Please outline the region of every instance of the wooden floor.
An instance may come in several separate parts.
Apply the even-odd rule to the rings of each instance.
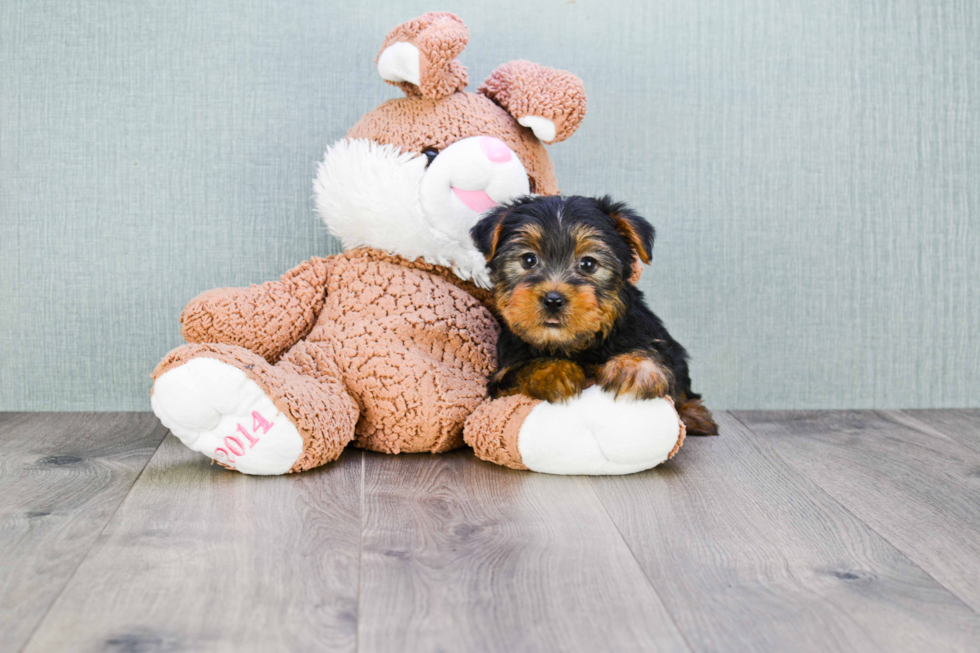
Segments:
[[[150,414],[0,414],[0,651],[70,652],[285,651],[980,651],[980,411],[720,413],[721,438],[690,438],[675,459],[657,469],[627,477],[559,477],[517,472],[478,461],[471,453],[387,456],[348,450],[337,464],[300,475],[256,479],[225,471],[181,446]]]

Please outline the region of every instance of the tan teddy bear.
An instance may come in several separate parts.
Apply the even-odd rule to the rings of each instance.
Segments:
[[[343,254],[303,262],[276,281],[249,288],[210,290],[191,301],[181,314],[182,334],[189,343],[169,353],[154,370],[153,411],[185,445],[245,474],[277,474],[305,470],[335,460],[348,444],[379,452],[442,452],[461,446],[465,440],[481,458],[514,468],[559,473],[629,473],[657,465],[678,450],[685,432],[669,399],[636,402],[618,401],[594,386],[567,404],[545,404],[522,396],[487,400],[486,379],[495,367],[496,322],[490,300],[485,262],[468,233],[484,210],[526,193],[556,194],[559,188],[544,144],[569,138],[583,120],[586,100],[582,83],[572,74],[517,60],[498,67],[475,94],[464,92],[468,74],[456,58],[468,41],[467,27],[451,13],[431,13],[396,27],[386,38],[376,61],[379,74],[407,94],[370,111],[327,151],[314,180],[317,209],[330,230],[346,246]]]

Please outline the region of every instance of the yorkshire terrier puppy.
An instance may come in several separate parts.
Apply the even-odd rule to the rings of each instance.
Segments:
[[[710,411],[702,405],[700,396],[692,391],[685,349],[670,336],[660,319],[645,305],[642,292],[630,281],[640,262],[649,263],[655,235],[654,227],[622,203],[613,202],[608,196],[598,199],[577,196],[540,197],[526,196],[491,210],[470,232],[488,262],[496,304],[503,323],[498,345],[498,371],[490,378],[489,389],[491,396],[519,394],[558,403],[576,395],[593,382],[618,396],[646,399],[671,396],[689,434],[718,434]]]

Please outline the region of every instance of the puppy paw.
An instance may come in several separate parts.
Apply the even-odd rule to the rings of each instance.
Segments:
[[[634,399],[652,399],[662,397],[668,394],[673,375],[671,371],[656,359],[656,355],[648,352],[630,352],[613,357],[599,369],[597,376],[598,383],[603,389],[613,393],[616,398],[622,396]]]
[[[520,370],[516,376],[516,392],[535,398],[554,403],[563,402],[580,394],[586,385],[586,376],[582,367],[573,361],[565,360],[539,360],[531,363]]]

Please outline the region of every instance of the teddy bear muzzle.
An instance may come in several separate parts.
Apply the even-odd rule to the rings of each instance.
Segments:
[[[492,136],[482,135],[462,139],[448,146],[433,159],[421,180],[420,193],[423,211],[431,226],[464,243],[470,230],[482,213],[500,204],[530,192],[528,173],[517,154],[503,141]]]

